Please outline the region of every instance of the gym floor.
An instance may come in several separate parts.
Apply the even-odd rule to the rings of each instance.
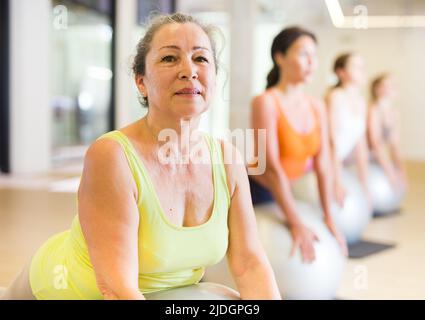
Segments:
[[[345,271],[337,296],[338,299],[425,299],[425,195],[424,191],[425,179],[425,163],[415,163],[409,162],[407,166],[410,184],[409,192],[403,204],[402,213],[376,219],[369,224],[363,239],[388,244],[395,244],[394,248],[388,249],[361,259],[349,259]],[[75,191],[79,177],[73,172],[62,173],[54,172],[47,176],[27,178],[23,177],[8,178],[0,176],[0,287],[8,285],[24,264],[44,241],[53,234],[68,229],[76,212],[76,196]]]

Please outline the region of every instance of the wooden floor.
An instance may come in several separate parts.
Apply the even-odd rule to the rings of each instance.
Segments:
[[[409,163],[408,168],[410,183],[410,189],[403,206],[403,210],[401,214],[379,219],[374,219],[368,228],[364,238],[370,240],[386,243],[395,243],[396,247],[365,258],[348,261],[341,285],[337,293],[337,297],[343,299],[425,299],[425,163]],[[72,219],[76,213],[76,193],[52,192],[45,180],[41,183],[29,183],[27,188],[24,184],[0,183],[0,286],[7,286],[25,263],[36,250],[49,236],[69,228]],[[61,176],[56,174],[49,177],[48,181],[54,181],[68,178],[73,176],[69,174]],[[37,176],[34,181],[41,178]]]
[[[349,260],[346,269],[344,277],[337,296],[341,298],[360,299],[425,299],[425,163],[408,163],[408,169],[410,188],[408,194],[404,202],[401,214],[372,220],[366,231],[364,239],[385,243],[395,243],[396,247],[368,257],[363,259]]]

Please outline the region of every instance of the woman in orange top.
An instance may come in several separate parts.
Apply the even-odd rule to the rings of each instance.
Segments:
[[[291,190],[291,181],[300,177],[312,166],[317,175],[320,197],[326,225],[339,242],[345,255],[347,250],[344,238],[335,228],[330,212],[330,185],[328,179],[330,171],[327,122],[323,103],[318,99],[307,96],[304,92],[303,87],[311,78],[317,64],[316,49],[316,38],[312,33],[297,27],[283,29],[275,38],[272,45],[271,52],[274,65],[267,78],[267,90],[253,99],[251,123],[254,129],[266,129],[265,141],[258,141],[258,131],[254,130],[255,134],[255,153],[259,149],[257,143],[263,143],[266,147],[266,155],[257,155],[260,159],[265,157],[266,167],[264,174],[250,176],[251,192],[254,204],[274,200],[284,213],[290,229],[293,240],[292,255],[299,246],[305,262],[312,262],[315,258],[313,242],[318,239],[316,235],[303,224],[297,214],[294,199]]]

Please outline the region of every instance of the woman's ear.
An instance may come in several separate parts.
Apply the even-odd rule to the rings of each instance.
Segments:
[[[282,67],[283,63],[284,65],[285,59],[285,55],[280,52],[278,52],[274,54],[274,60],[279,67]]]
[[[139,74],[135,76],[135,82],[138,89],[140,93],[143,97],[147,97],[147,93],[146,88],[144,82],[144,76],[143,76]]]
[[[342,80],[345,79],[345,74],[346,76],[345,70],[341,68],[340,68],[336,70],[335,73],[336,74],[338,79]]]

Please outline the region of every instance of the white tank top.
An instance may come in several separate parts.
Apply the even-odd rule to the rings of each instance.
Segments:
[[[357,114],[353,114],[350,109],[345,105],[339,104],[334,106],[332,112],[334,132],[334,141],[337,158],[340,160],[345,160],[351,153],[361,137],[364,135],[366,128],[366,110],[364,107],[361,113]]]

